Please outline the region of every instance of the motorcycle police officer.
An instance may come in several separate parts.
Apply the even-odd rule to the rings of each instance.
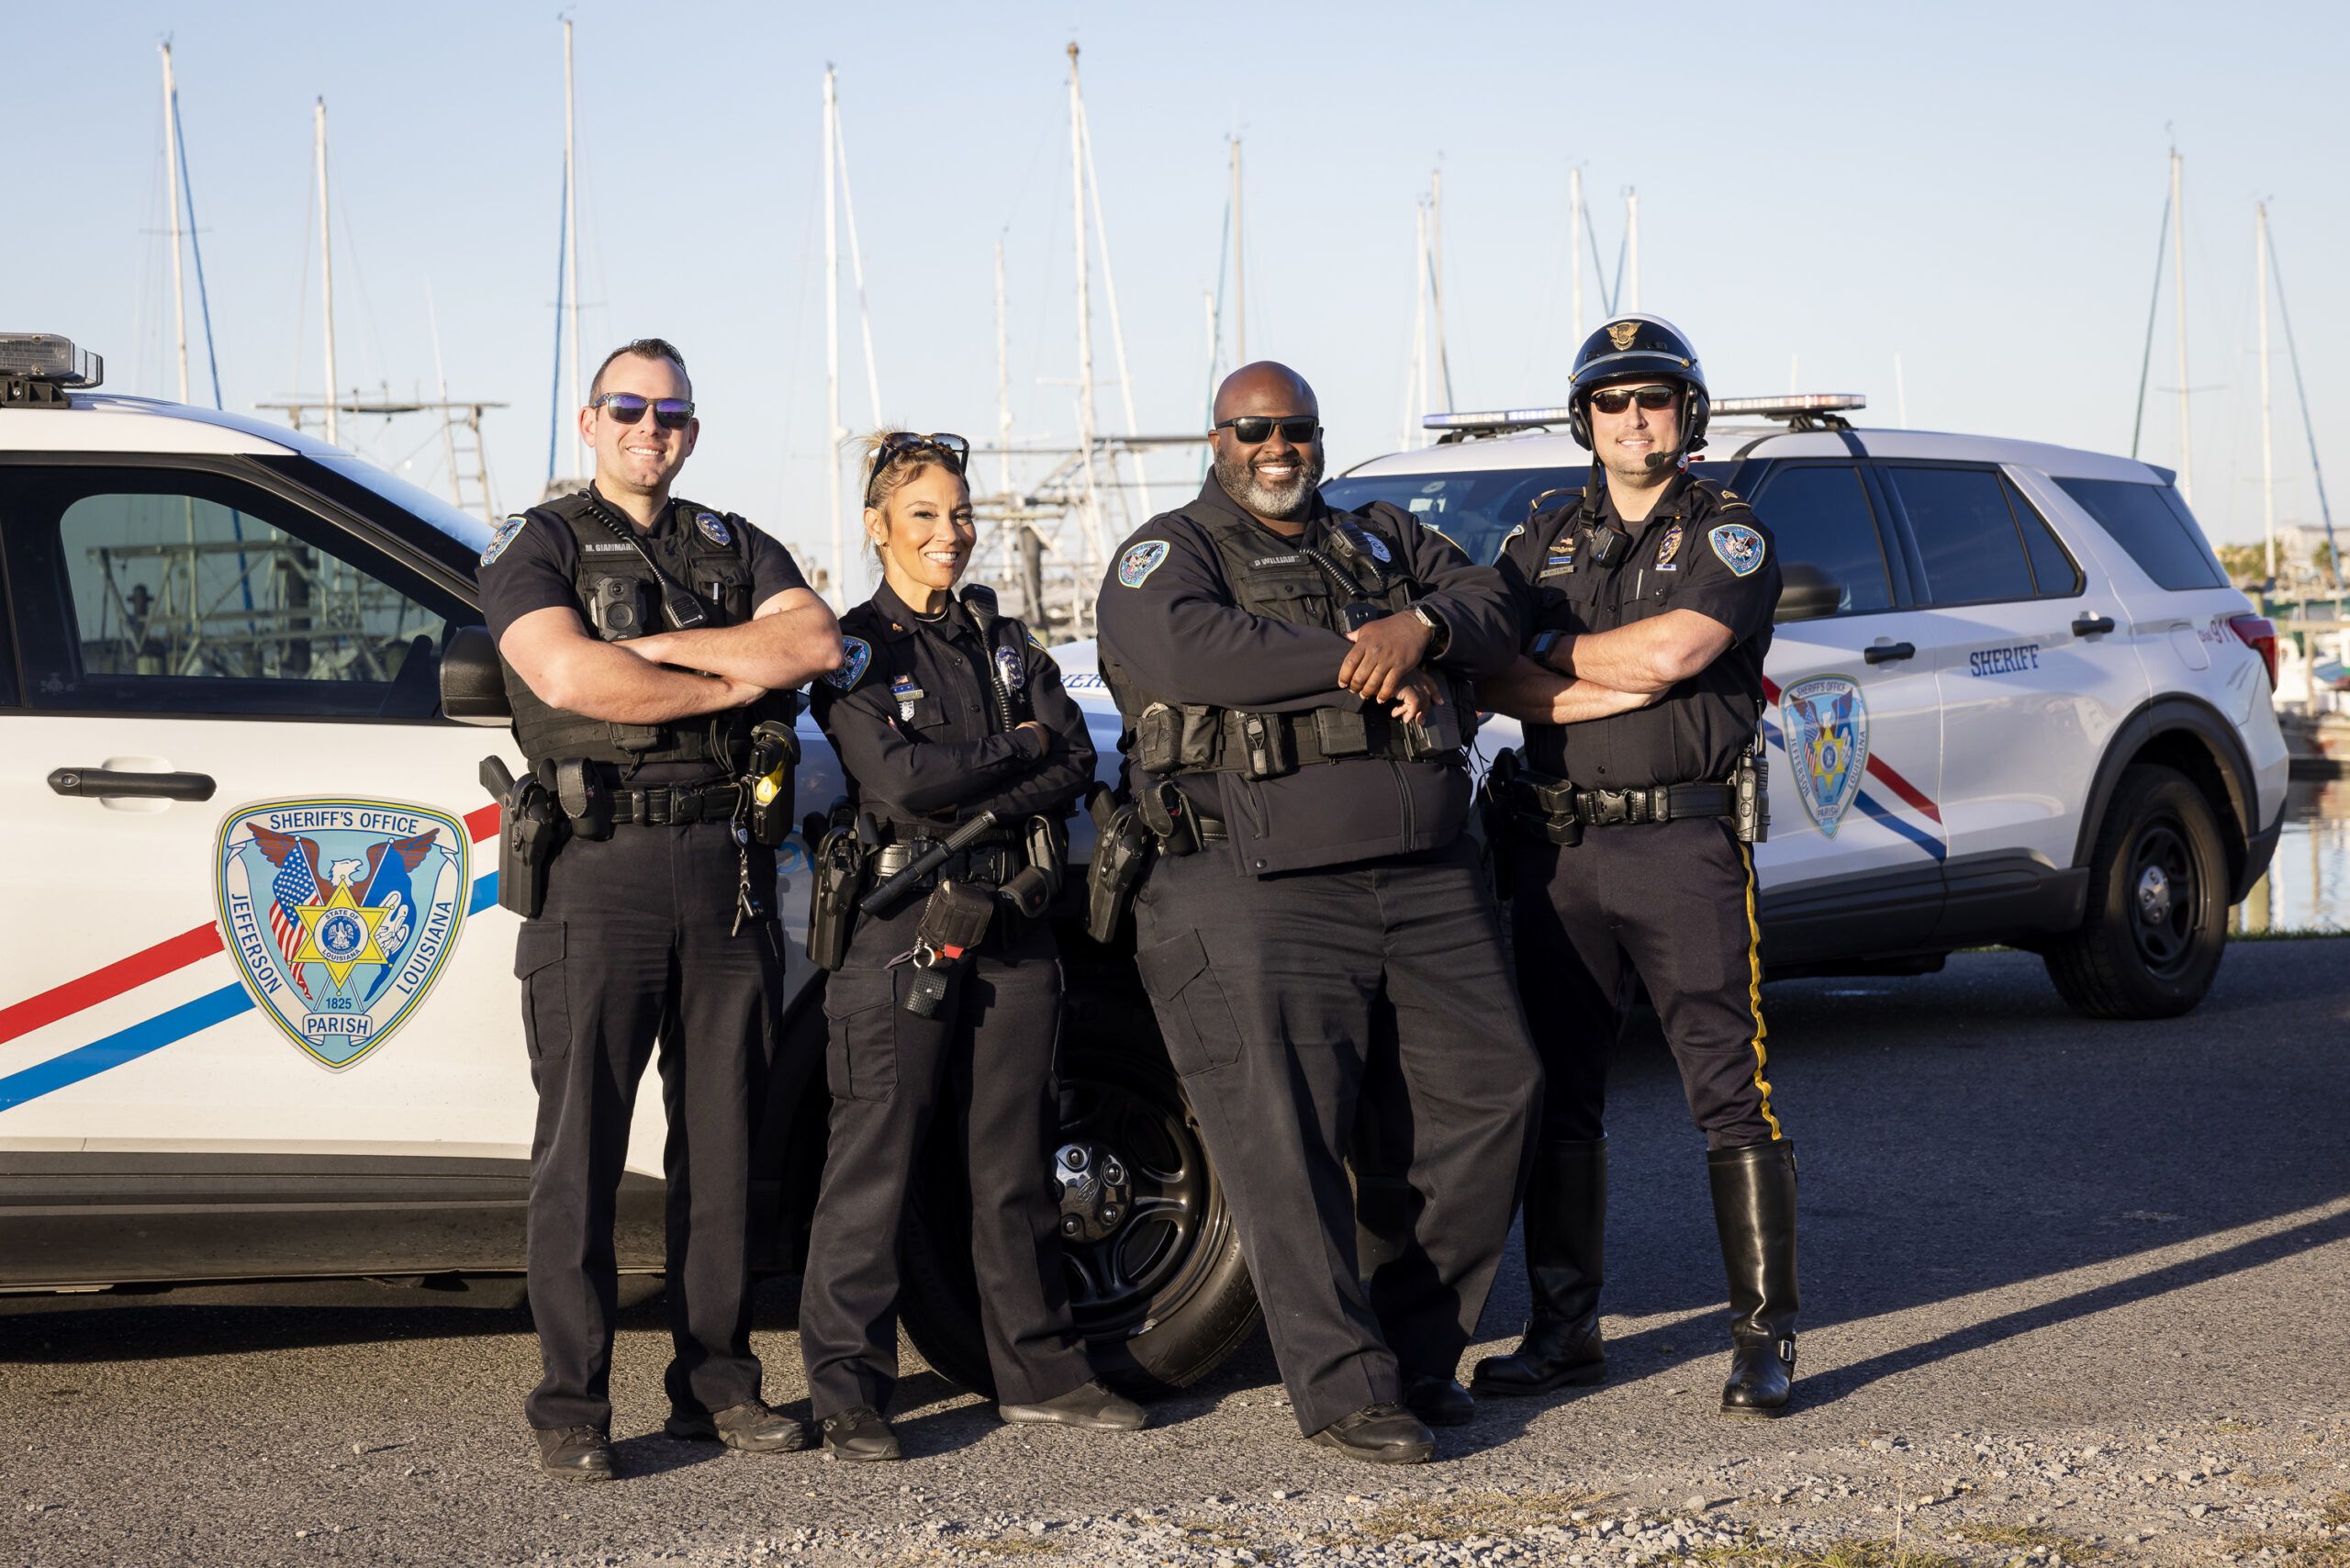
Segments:
[[[677,350],[661,339],[638,339],[608,357],[577,419],[597,470],[590,487],[509,521],[483,554],[478,584],[530,773],[505,796],[501,865],[500,901],[524,913],[515,957],[538,1103],[528,1217],[528,1279],[545,1374],[525,1404],[546,1472],[574,1480],[610,1479],[609,1377],[617,1294],[613,1222],[637,1083],[657,1038],[666,1114],[666,1300],[675,1351],[666,1378],[671,1434],[764,1452],[804,1447],[804,1428],[765,1406],[751,1344],[748,1209],[752,1142],[776,1048],[784,965],[775,913],[774,801],[753,821],[747,770],[757,769],[789,817],[789,689],[841,662],[837,625],[782,546],[738,519],[673,497],[670,485],[699,438],[690,384]]]
[[[1600,1381],[1606,1368],[1598,1322],[1606,1198],[1605,1072],[1635,975],[1647,985],[1707,1143],[1711,1193],[1735,1318],[1724,1415],[1777,1416],[1790,1398],[1796,1310],[1794,1149],[1773,1106],[1768,1080],[1751,843],[1761,838],[1762,670],[1781,577],[1770,533],[1738,496],[1685,470],[1687,455],[1703,446],[1710,405],[1701,365],[1684,336],[1659,318],[1631,315],[1607,324],[1581,345],[1572,377],[1572,431],[1595,457],[1579,502],[1537,514],[1505,541],[1500,566],[1520,605],[1525,654],[1503,678],[1479,683],[1479,700],[1527,722],[1523,766],[1498,765],[1492,783],[1510,884],[1521,997],[1542,1047],[1547,1081],[1540,1144],[1525,1203],[1525,1240],[1535,1313],[1516,1352],[1480,1362],[1473,1384],[1483,1394],[1523,1394]]]
[[[1505,666],[1515,642],[1507,598],[1495,574],[1393,507],[1335,514],[1320,501],[1321,430],[1314,391],[1287,366],[1259,362],[1233,373],[1214,400],[1214,473],[1194,500],[1150,521],[1124,543],[1098,598],[1101,668],[1125,721],[1130,809],[1158,846],[1136,902],[1138,969],[1226,1193],[1298,1424],[1310,1439],[1374,1462],[1421,1462],[1434,1452],[1427,1424],[1467,1421],[1474,1406],[1453,1378],[1495,1272],[1528,1150],[1539,1067],[1507,980],[1497,912],[1462,825],[1471,803],[1461,693],[1443,689]],[[1360,1279],[1347,1163],[1367,1053],[1380,1037],[1393,1040],[1409,1106],[1408,1170],[1420,1204],[1407,1245],[1367,1282]]]
[[[942,1102],[967,1176],[985,1344],[1002,1419],[1103,1429],[1141,1428],[1144,1411],[1098,1383],[1073,1330],[1062,1270],[1050,1138],[1058,1125],[1055,1070],[1062,986],[1055,939],[1045,917],[1067,856],[1061,823],[1092,782],[1095,756],[1081,712],[1062,689],[1056,663],[1016,621],[997,617],[992,591],[975,585],[954,596],[975,542],[963,437],[890,431],[874,438],[863,519],[884,576],[872,599],[844,614],[845,663],[814,688],[813,711],[848,774],[852,795],[819,847],[810,952],[834,971],[825,989],[832,1110],[826,1164],[811,1234],[799,1327],[813,1407],[827,1450],[844,1461],[895,1461],[901,1447],[883,1414],[896,1383],[900,1245],[908,1191]],[[951,835],[957,850],[923,870]]]

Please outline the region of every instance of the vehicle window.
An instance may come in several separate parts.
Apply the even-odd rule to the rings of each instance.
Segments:
[[[2081,592],[2085,581],[2077,566],[2035,507],[2003,475],[2002,487],[2021,531],[2040,597],[2071,597]]]
[[[2227,578],[2187,506],[2170,485],[2060,477],[2056,484],[2099,524],[2160,588],[2174,590],[2225,587]]]
[[[1828,573],[1841,587],[1838,613],[1876,611],[1893,606],[1891,581],[1876,521],[1862,476],[1853,465],[1793,465],[1772,472],[1755,499],[1756,515],[1770,530],[1782,561],[1809,564]]]
[[[438,649],[458,605],[330,522],[273,495],[224,476],[136,467],[101,469],[38,467],[14,469],[0,499],[32,706],[54,709],[327,718],[427,718],[436,712]]]
[[[1884,471],[1900,498],[1922,566],[1927,599],[1934,604],[1953,605],[2035,598],[2034,579],[2015,517],[2003,492],[2004,477],[1989,469],[1912,467],[1888,465]]]
[[[1337,510],[1359,510],[1379,501],[1387,501],[1442,532],[1475,561],[1487,564],[1495,559],[1511,531],[1529,519],[1529,503],[1548,490],[1562,490],[1561,500],[1580,495],[1589,476],[1588,466],[1389,474],[1342,477],[1323,485],[1325,502]],[[1735,464],[1693,464],[1695,475],[1718,480],[1726,478]]]

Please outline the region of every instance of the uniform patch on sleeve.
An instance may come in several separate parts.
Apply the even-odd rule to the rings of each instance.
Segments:
[[[853,689],[868,668],[872,655],[871,647],[866,640],[851,636],[843,638],[844,662],[839,668],[825,673],[821,678],[842,692]]]
[[[1169,554],[1169,544],[1162,540],[1146,540],[1133,544],[1121,555],[1117,567],[1117,578],[1121,585],[1132,588],[1140,587]]]
[[[1762,536],[1752,527],[1740,523],[1725,523],[1713,528],[1708,534],[1708,543],[1718,558],[1739,577],[1749,575],[1762,565],[1767,551]]]
[[[499,557],[529,522],[528,513],[511,515],[500,524],[479,557],[479,565],[484,567],[490,566]]]

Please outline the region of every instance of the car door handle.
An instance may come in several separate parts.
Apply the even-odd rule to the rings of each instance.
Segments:
[[[1873,644],[1864,650],[1864,659],[1867,664],[1874,665],[1907,660],[1915,656],[1916,651],[1914,644],[1908,642]]]
[[[2077,637],[2084,637],[2094,634],[2112,633],[2116,628],[2116,621],[2109,616],[2084,616],[2076,619],[2071,624],[2071,632]]]
[[[106,797],[197,801],[209,801],[218,786],[210,775],[190,772],[147,772],[68,767],[57,768],[48,775],[48,786],[58,795],[95,799]]]

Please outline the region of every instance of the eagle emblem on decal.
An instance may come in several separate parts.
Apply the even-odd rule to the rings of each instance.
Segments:
[[[1844,814],[1857,796],[1868,759],[1869,725],[1863,693],[1854,681],[1840,676],[1822,676],[1785,688],[1779,700],[1785,729],[1785,744],[1796,792],[1807,813],[1826,837],[1833,837]]]
[[[1611,342],[1618,352],[1628,350],[1638,334],[1640,323],[1628,320],[1612,324],[1606,329]]]

